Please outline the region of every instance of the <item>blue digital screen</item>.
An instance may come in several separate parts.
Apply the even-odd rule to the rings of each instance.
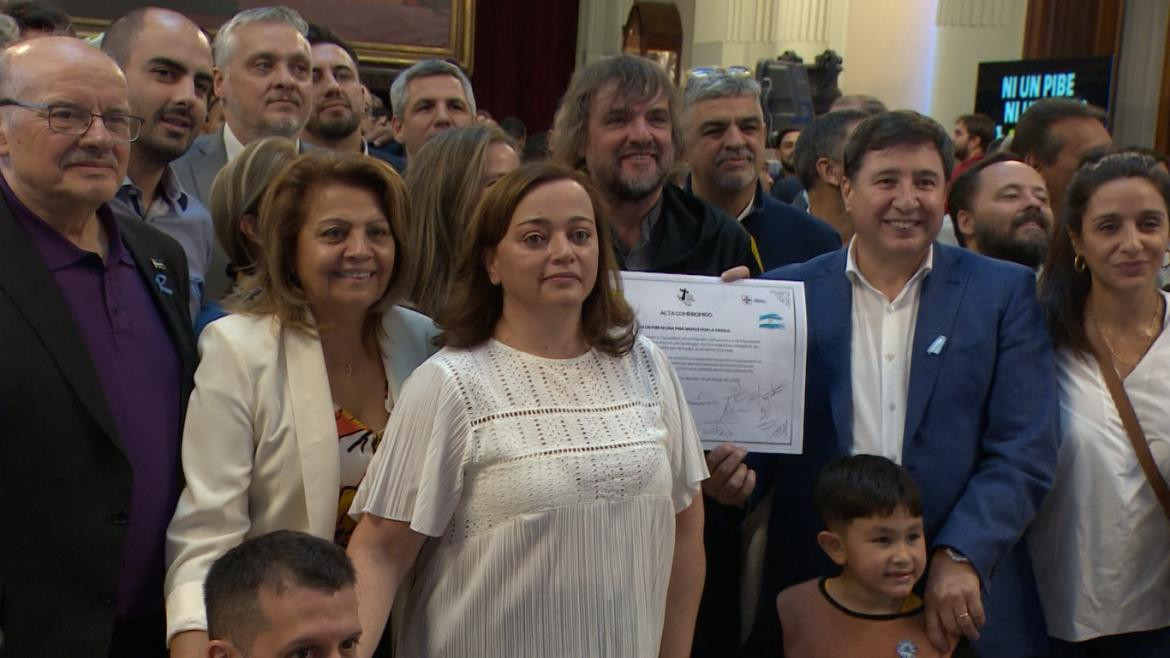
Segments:
[[[975,112],[987,115],[995,119],[997,138],[1011,133],[1020,116],[1031,104],[1043,98],[1062,97],[1078,99],[1109,111],[1112,57],[1067,59],[1025,60],[1005,62],[987,62],[979,64],[976,93]]]

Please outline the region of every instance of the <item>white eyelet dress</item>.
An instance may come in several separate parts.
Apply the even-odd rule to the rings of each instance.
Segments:
[[[629,354],[617,359],[594,350],[573,359],[543,359],[492,340],[471,350],[444,349],[417,369],[405,386],[380,447],[350,509],[404,522],[430,538],[417,559],[397,643],[397,656],[530,656],[651,657],[658,653],[673,556],[676,514],[687,508],[707,473],[701,445],[676,375],[665,356],[647,339],[639,337]]]

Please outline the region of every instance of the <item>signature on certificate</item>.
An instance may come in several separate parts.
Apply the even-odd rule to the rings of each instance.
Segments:
[[[735,382],[721,401],[722,409],[717,417],[699,424],[702,433],[731,438],[743,432],[745,428],[752,427],[758,431],[762,431],[778,439],[786,438],[789,434],[789,420],[783,417],[773,400],[786,391],[789,385],[788,381],[776,381],[766,387],[752,389],[743,387],[740,382]],[[700,404],[710,404],[715,401],[703,401],[695,401]]]

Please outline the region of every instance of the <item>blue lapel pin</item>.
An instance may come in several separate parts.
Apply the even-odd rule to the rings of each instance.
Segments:
[[[173,295],[174,293],[172,289],[167,286],[167,278],[165,274],[160,273],[155,275],[155,282],[160,291],[168,295]]]
[[[927,353],[933,355],[939,355],[945,345],[947,340],[946,336],[940,335],[933,341],[927,349]]]

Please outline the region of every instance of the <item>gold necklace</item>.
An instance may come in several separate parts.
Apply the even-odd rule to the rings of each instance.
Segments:
[[[1158,334],[1163,323],[1159,321],[1159,317],[1164,315],[1162,308],[1163,299],[1160,294],[1154,308],[1154,312],[1146,326],[1138,330],[1143,338],[1144,345],[1135,361],[1124,360],[1119,356],[1110,339],[1099,323],[1096,312],[1091,313],[1091,318],[1095,329],[1102,338],[1114,361],[1128,367],[1132,368],[1136,366],[1147,351]]]

